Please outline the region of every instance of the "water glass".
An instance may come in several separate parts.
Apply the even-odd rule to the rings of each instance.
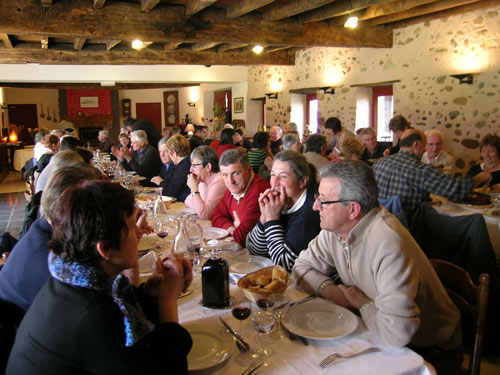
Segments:
[[[254,328],[258,334],[258,338],[257,342],[261,344],[261,346],[253,350],[252,355],[254,358],[263,357],[268,357],[274,354],[274,350],[270,347],[264,344],[266,338],[272,331],[276,323],[276,318],[274,312],[267,310],[260,310],[252,313],[252,323]]]

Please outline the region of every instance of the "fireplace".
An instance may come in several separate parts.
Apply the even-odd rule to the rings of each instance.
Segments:
[[[99,147],[98,132],[104,129],[101,127],[87,127],[83,128],[83,127],[79,129],[79,137],[85,147],[89,142],[92,147]]]

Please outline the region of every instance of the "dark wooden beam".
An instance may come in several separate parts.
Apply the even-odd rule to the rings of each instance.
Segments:
[[[0,40],[2,40],[6,48],[13,48],[13,44],[9,35],[5,34],[0,34]]]
[[[186,8],[185,15],[190,16],[197,13],[216,2],[218,0],[188,0],[187,5],[186,3]]]
[[[304,12],[309,11],[313,9],[319,8],[330,3],[334,2],[334,0],[310,0],[306,1],[300,0],[295,0],[270,6],[268,10],[262,14],[262,18],[267,21],[274,21],[283,19],[291,17]]]
[[[49,45],[49,37],[47,36],[42,36],[41,39],[41,48],[44,49],[48,49]]]
[[[361,10],[370,6],[371,5],[394,1],[392,0],[340,0],[333,3],[318,9],[303,13],[298,16],[298,20],[301,24],[320,21],[339,16],[345,15]]]
[[[275,1],[273,0],[238,0],[240,1],[235,1],[231,4],[226,7],[226,16],[229,18],[236,18],[251,12],[255,10],[265,6]]]
[[[99,83],[53,83],[55,82],[47,83],[42,82],[36,83],[24,83],[0,82],[0,87],[11,88],[30,88],[53,89],[96,89],[119,90],[151,89],[166,88],[175,88],[184,87],[199,86],[199,83],[167,83],[169,82],[161,83],[122,83],[116,82],[114,87],[104,87]]]
[[[110,50],[116,46],[122,41],[120,40],[110,40],[105,43],[106,47],[106,50]]]
[[[203,42],[201,43],[195,43],[191,45],[191,49],[194,51],[201,51],[205,50],[210,49],[220,44],[221,43],[214,42],[216,43],[210,42]]]
[[[43,6],[47,7],[52,6],[53,1],[51,0],[41,0],[40,3]]]
[[[243,43],[233,43],[231,44],[223,44],[218,47],[218,51],[221,52],[225,52],[231,50],[242,48],[247,46],[247,44]]]
[[[15,35],[29,34],[71,38],[80,37],[99,39],[120,40],[130,42],[137,39],[159,43],[179,41],[188,43],[205,42],[260,44],[280,46],[313,47],[392,47],[392,31],[384,27],[354,31],[346,30],[342,27],[331,27],[322,22],[298,25],[294,22],[282,21],[274,22],[243,18],[234,19],[226,18],[224,10],[204,9],[202,16],[187,18],[183,13],[184,8],[179,6],[165,6],[161,3],[149,13],[141,13],[137,4],[116,1],[108,3],[101,9],[95,9],[83,0],[71,0],[70,4],[57,2],[52,6],[50,14],[41,14],[40,7],[29,0],[1,0],[0,5],[0,33]]]
[[[75,38],[74,43],[74,49],[77,50],[81,50],[86,41],[86,38]]]
[[[141,0],[141,12],[143,12],[147,13],[151,11],[160,1],[161,0]]]
[[[18,64],[31,63],[64,65],[85,64],[97,65],[106,64],[123,64],[127,65],[142,64],[176,64],[199,65],[259,65],[263,64],[274,65],[295,65],[295,54],[287,51],[281,51],[270,54],[264,54],[257,55],[252,52],[226,52],[222,53],[211,51],[193,51],[185,49],[178,49],[170,51],[147,49],[140,51],[115,49],[108,51],[97,50],[93,51],[88,48],[78,51],[72,49],[64,50],[33,48],[16,48],[9,49],[0,49],[0,64]]]
[[[165,43],[164,44],[164,50],[168,51],[169,50],[175,49],[181,44],[183,43],[179,42],[167,42]]]
[[[105,4],[106,0],[93,0],[93,7],[97,9],[103,8],[104,4]]]

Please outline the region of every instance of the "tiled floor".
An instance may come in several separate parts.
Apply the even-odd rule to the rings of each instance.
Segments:
[[[7,178],[0,184],[0,233],[8,232],[13,236],[17,238],[25,215],[25,207],[27,203],[23,193],[26,188],[23,180],[22,180],[20,172],[11,172]]]

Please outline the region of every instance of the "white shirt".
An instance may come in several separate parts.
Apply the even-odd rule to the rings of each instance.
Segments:
[[[427,156],[427,152],[425,152],[423,156],[421,161],[426,164],[430,164],[439,168],[444,174],[452,176],[454,175],[454,167],[455,161],[453,157],[446,152],[447,151],[442,150],[436,158],[429,160]]]

